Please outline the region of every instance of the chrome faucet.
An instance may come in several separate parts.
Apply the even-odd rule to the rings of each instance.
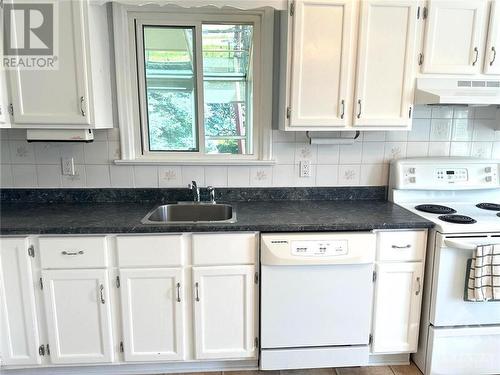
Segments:
[[[196,181],[192,181],[192,183],[187,186],[192,190],[193,194],[193,201],[196,202],[200,202],[200,190],[198,186],[197,185]]]
[[[209,195],[210,203],[215,204],[216,204],[215,197],[215,188],[211,186],[208,186],[207,189],[209,193]]]

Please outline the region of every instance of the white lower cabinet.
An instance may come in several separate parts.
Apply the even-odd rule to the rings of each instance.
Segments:
[[[50,359],[53,364],[100,363],[112,362],[113,358],[111,322],[111,314],[107,270],[101,269],[74,269],[70,270],[43,270],[42,275],[44,300],[47,319],[48,337],[50,348]]]
[[[422,262],[411,263],[376,264],[377,279],[376,283],[373,328],[374,332],[372,346],[372,352],[377,353],[414,352],[417,348],[422,289],[423,267]]]
[[[34,365],[42,363],[38,354],[39,340],[36,311],[31,261],[28,251],[30,245],[26,237],[0,238],[0,347],[1,361],[3,365]]]
[[[255,316],[256,312],[255,283],[255,265],[237,265],[235,266],[225,266],[193,267],[194,305],[195,353],[197,359],[232,358],[243,358],[257,356]]]
[[[423,288],[425,247],[426,243],[426,231],[396,231],[392,232],[378,232],[377,237],[377,258],[375,268],[375,287],[372,332],[373,339],[371,348],[372,354],[413,353],[417,350]]]
[[[183,293],[185,286],[182,269],[178,268],[140,269],[120,269],[120,287],[123,333],[123,340],[124,360],[129,361],[145,361],[178,360],[184,359],[184,298]]]

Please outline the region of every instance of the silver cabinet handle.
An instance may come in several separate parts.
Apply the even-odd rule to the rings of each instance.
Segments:
[[[180,294],[180,290],[181,284],[179,283],[176,284],[177,290],[177,302],[181,302]]]
[[[343,99],[342,98],[341,103],[342,111],[340,117],[342,119],[344,119],[345,111],[345,100]]]
[[[412,247],[410,246],[412,245],[408,244],[403,246],[396,245],[392,245],[392,248],[395,249],[407,249]]]
[[[85,100],[84,96],[81,96],[80,99],[80,106],[81,114],[84,118],[86,116],[85,107]]]
[[[84,251],[80,251],[82,250],[78,251],[62,251],[61,254],[63,255],[72,256],[83,255],[84,253]]]
[[[361,99],[358,99],[357,104],[358,102],[358,111],[357,118],[359,119],[361,116],[362,110],[362,106]]]
[[[496,49],[493,45],[491,48],[491,50],[493,53],[493,57],[489,64],[491,67],[495,61],[496,57]]]
[[[474,50],[475,54],[475,58],[472,64],[474,67],[475,65],[478,61],[479,54],[478,47],[475,47]]]
[[[100,300],[102,304],[105,304],[104,293],[104,285],[102,284],[100,284]]]
[[[198,303],[200,301],[199,294],[199,284],[197,281],[195,284],[195,299]]]
[[[417,284],[417,290],[415,294],[418,296],[420,294],[421,290],[421,278],[419,277],[416,278]]]

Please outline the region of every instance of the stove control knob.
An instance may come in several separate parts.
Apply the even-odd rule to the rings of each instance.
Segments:
[[[411,174],[415,174],[415,169],[416,168],[412,167],[408,169],[408,172]]]
[[[492,168],[490,167],[486,167],[485,170],[486,173],[491,173],[492,172]]]
[[[416,183],[416,178],[414,177],[410,177],[409,180],[410,183]]]
[[[490,176],[486,176],[485,178],[486,182],[491,182],[492,181],[492,177]]]

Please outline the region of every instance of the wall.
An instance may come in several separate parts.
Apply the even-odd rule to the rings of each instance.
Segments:
[[[495,107],[419,106],[414,111],[413,131],[407,132],[364,132],[354,145],[308,145],[304,133],[286,133],[273,130],[273,150],[276,164],[271,166],[118,166],[113,164],[113,160],[119,158],[119,138],[118,129],[96,131],[96,141],[90,144],[56,143],[26,143],[24,130],[1,130],[0,187],[7,187],[183,187],[195,179],[200,186],[211,185],[218,187],[275,186],[336,186],[387,185],[388,163],[395,158],[426,156],[469,156],[500,159],[500,132],[494,130],[500,122],[500,110]],[[60,162],[61,156],[73,156],[76,166],[77,176],[62,176]],[[310,160],[312,164],[312,176],[308,178],[299,178],[298,164],[300,160]]]

